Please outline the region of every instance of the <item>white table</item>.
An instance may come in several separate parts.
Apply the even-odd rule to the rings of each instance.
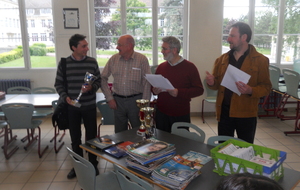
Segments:
[[[58,94],[7,94],[5,98],[6,99],[0,100],[0,107],[2,104],[13,103],[28,103],[32,104],[36,107],[52,107],[52,101],[57,100],[58,100],[59,96]],[[103,93],[96,93],[97,96],[96,101],[97,102],[101,100],[104,100],[105,98]]]

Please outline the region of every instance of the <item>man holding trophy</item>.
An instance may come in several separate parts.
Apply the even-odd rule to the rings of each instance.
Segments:
[[[95,138],[97,133],[97,118],[96,97],[96,93],[101,85],[101,77],[97,61],[95,58],[87,56],[88,49],[88,43],[85,38],[86,36],[79,34],[74,34],[69,40],[69,44],[72,54],[65,59],[65,64],[61,60],[58,66],[55,83],[55,87],[60,97],[59,102],[62,101],[68,103],[68,109],[69,129],[73,151],[82,156],[83,156],[83,151],[79,146],[81,143],[81,128],[82,120],[85,128],[86,140],[89,140]],[[97,156],[89,153],[89,161],[95,166],[97,176],[99,174]],[[77,176],[73,168],[67,176],[69,180]]]

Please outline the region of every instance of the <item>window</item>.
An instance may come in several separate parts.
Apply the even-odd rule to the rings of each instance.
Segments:
[[[55,56],[51,56],[49,55],[55,53],[53,38],[53,24],[49,24],[53,20],[52,15],[52,4],[51,0],[43,0],[42,5],[40,0],[23,1],[17,0],[0,0],[0,15],[6,15],[1,18],[2,23],[0,41],[0,69],[5,68],[31,68],[52,67],[56,67],[56,63]],[[2,60],[3,55],[9,55],[13,53],[13,56],[6,57]],[[39,12],[43,12],[48,15],[39,16]],[[28,52],[29,56],[24,57],[24,52]],[[28,44],[23,48],[22,41]],[[49,25],[47,26],[46,20],[47,20]],[[50,40],[46,39],[48,35]],[[25,28],[21,28],[21,26],[25,26]],[[47,29],[41,27],[47,27]]]
[[[114,0],[116,1],[109,0],[104,2],[100,0],[94,0],[95,18],[95,29],[96,53],[97,57],[102,57],[98,60],[99,66],[104,66],[112,53],[117,53],[116,46],[117,39],[124,34],[131,34],[135,39],[136,44],[135,47],[135,51],[141,52],[148,57],[150,65],[156,65],[164,61],[160,51],[162,35],[167,34],[177,37],[184,42],[182,50],[187,48],[184,48],[186,40],[183,39],[185,26],[184,28],[184,16],[185,0]],[[186,52],[182,51],[184,57]]]
[[[47,38],[46,33],[42,33],[40,34],[41,36],[41,41],[47,41]]]
[[[46,27],[45,19],[42,19],[41,22],[42,27]]]
[[[251,27],[253,32],[251,43],[256,47],[258,51],[262,53],[270,59],[270,63],[281,64],[293,64],[295,60],[300,59],[300,8],[300,2],[291,0],[271,0],[267,1],[263,0],[241,0],[237,1],[233,0],[224,0],[223,43],[223,53],[229,50],[228,45],[226,42],[229,30],[229,26],[235,22],[240,21],[248,23]]]
[[[34,28],[35,26],[35,20],[30,20],[31,22],[31,27]]]

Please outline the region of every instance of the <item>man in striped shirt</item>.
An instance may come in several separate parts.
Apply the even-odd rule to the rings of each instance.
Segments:
[[[151,73],[147,57],[139,53],[134,51],[135,42],[132,36],[128,35],[122,35],[118,40],[117,48],[119,52],[111,57],[104,68],[101,74],[102,79],[101,84],[101,88],[105,96],[110,108],[114,110],[115,118],[115,133],[127,130],[128,120],[133,128],[138,128],[141,124],[139,118],[139,109],[136,104],[136,99],[145,99],[149,100],[151,95],[150,88],[150,84],[146,80],[144,76]],[[108,86],[108,78],[112,75],[113,77],[113,86],[111,92]]]
[[[74,152],[82,156],[83,156],[83,150],[79,146],[81,143],[81,124],[83,120],[85,129],[86,141],[95,138],[97,133],[97,121],[96,98],[96,93],[101,84],[101,78],[100,73],[96,59],[91,57],[87,56],[88,49],[88,43],[85,38],[86,36],[79,34],[75,34],[69,39],[69,44],[72,54],[67,58],[65,63],[59,62],[55,83],[55,87],[60,97],[60,101],[68,102],[68,108],[69,130],[72,144],[72,148]],[[97,77],[92,84],[83,85],[86,72],[90,73]],[[94,166],[96,170],[96,175],[100,174],[97,167],[98,164],[97,157],[89,152],[89,160]],[[82,106],[78,107],[73,106],[72,101],[77,98],[81,90],[83,92],[79,102]],[[77,176],[73,168],[67,176],[69,180]],[[64,73],[66,73],[65,79],[67,83],[67,89],[65,88],[64,81]],[[63,68],[67,68],[65,72]],[[62,66],[66,63],[65,67]]]

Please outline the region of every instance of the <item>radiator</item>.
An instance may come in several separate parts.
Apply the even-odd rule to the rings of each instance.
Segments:
[[[7,93],[7,89],[11,87],[19,86],[23,86],[26,87],[31,88],[31,84],[30,79],[0,79],[0,91],[3,91]]]

